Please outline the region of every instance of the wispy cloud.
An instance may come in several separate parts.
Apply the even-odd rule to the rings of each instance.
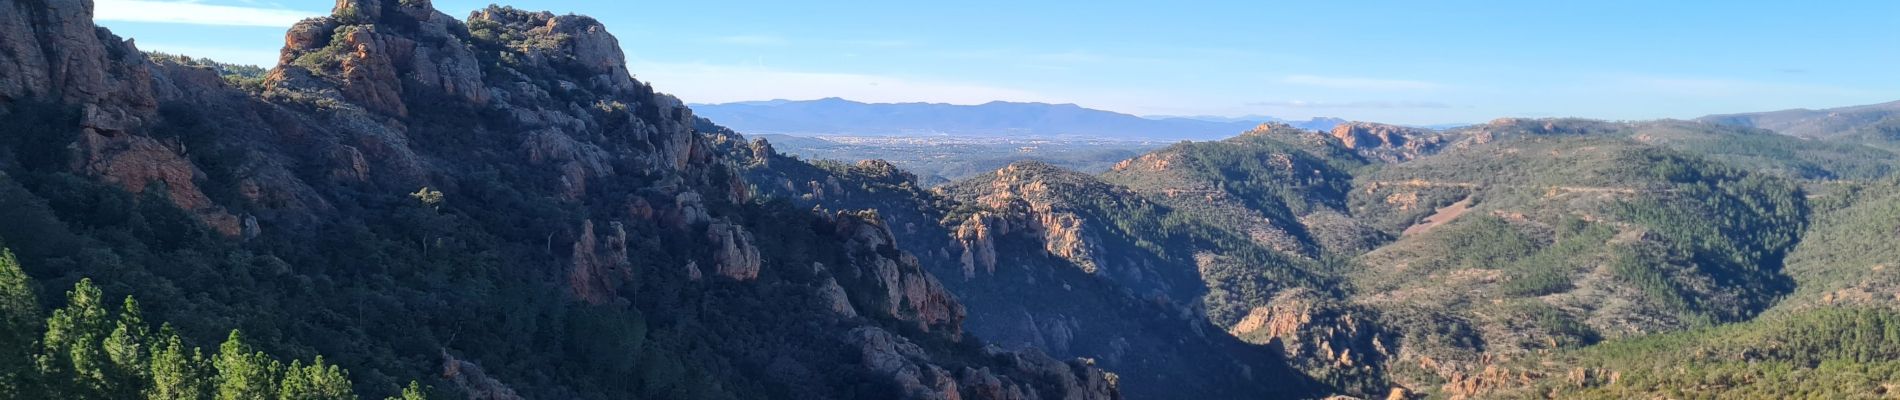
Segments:
[[[1411,80],[1366,78],[1356,77],[1340,77],[1309,75],[1292,75],[1281,78],[1280,83],[1338,89],[1363,90],[1390,91],[1415,91],[1440,89],[1447,86],[1439,83]]]
[[[1249,106],[1288,108],[1339,109],[1436,109],[1453,108],[1447,103],[1428,101],[1359,101],[1335,102],[1290,100],[1292,101],[1267,101],[1248,103]]]
[[[192,1],[140,0],[98,0],[95,4],[95,19],[101,21],[113,21],[210,25],[268,27],[288,27],[303,19],[327,14],[327,12],[270,7],[237,6],[208,4]]]
[[[793,71],[761,66],[655,62],[634,60],[630,66],[642,80],[653,82],[660,89],[694,103],[718,103],[778,98],[787,99],[813,99],[827,97],[839,97],[868,102],[937,102],[959,104],[978,104],[995,100],[1057,102],[1052,98],[1032,91],[973,83],[923,78],[850,73]]]

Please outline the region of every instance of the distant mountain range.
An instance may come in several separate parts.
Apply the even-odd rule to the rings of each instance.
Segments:
[[[1866,139],[1884,138],[1888,140],[1900,138],[1900,101],[1884,103],[1816,110],[1808,109],[1795,109],[1767,112],[1714,115],[1702,117],[1698,121],[1717,124],[1767,129],[1790,135],[1811,138],[1841,138],[1852,137]]]
[[[865,103],[837,98],[803,101],[778,100],[691,105],[696,114],[743,133],[756,134],[885,136],[896,135],[1009,136],[1073,136],[1124,139],[1211,139],[1227,137],[1253,128],[1263,122],[1284,122],[1303,129],[1327,130],[1345,121],[1331,118],[1317,118],[1305,121],[1289,121],[1268,117],[1250,118],[1198,117],[1144,117],[1065,104],[994,102],[977,105],[958,105],[934,103]]]

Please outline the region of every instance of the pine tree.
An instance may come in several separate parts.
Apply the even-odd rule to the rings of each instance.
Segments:
[[[145,398],[151,400],[203,400],[209,397],[210,378],[207,373],[206,361],[198,348],[192,348],[188,353],[179,336],[168,325],[160,329],[159,337],[163,337],[163,342],[153,348],[148,375],[152,381],[145,393]]]
[[[320,355],[311,365],[303,366],[300,361],[294,361],[286,371],[279,393],[279,400],[356,400],[346,373],[335,365],[327,365]]]
[[[116,398],[134,398],[143,392],[149,381],[147,374],[149,366],[149,340],[150,333],[143,319],[141,310],[133,297],[129,296],[124,299],[122,308],[113,330],[105,339],[103,346],[111,365],[108,374],[109,393]]]
[[[280,367],[277,362],[260,352],[253,351],[243,340],[240,332],[234,329],[222,345],[214,363],[218,373],[216,400],[269,400],[276,397],[277,377]]]
[[[106,397],[108,358],[101,344],[108,333],[107,312],[101,301],[103,294],[89,279],[82,279],[67,295],[67,306],[55,311],[47,321],[47,330],[42,341],[42,351],[36,360],[51,396],[66,399],[93,399]]]
[[[33,364],[32,344],[39,334],[39,326],[43,322],[39,307],[28,278],[12,252],[0,246],[0,397],[11,398],[28,398],[37,397],[28,391],[36,376]]]
[[[386,398],[386,400],[429,400],[418,381],[412,381],[398,396]]]

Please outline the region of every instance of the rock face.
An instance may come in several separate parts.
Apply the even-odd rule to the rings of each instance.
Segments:
[[[1031,162],[1019,162],[994,172],[995,178],[989,182],[991,187],[987,194],[974,200],[993,209],[1021,210],[1016,216],[1026,219],[1014,224],[1004,224],[1003,227],[1019,226],[1040,236],[1045,249],[1051,254],[1070,260],[1078,267],[1089,273],[1096,273],[1102,267],[1095,255],[1102,251],[1093,245],[1100,242],[1088,237],[1088,220],[1072,211],[1062,198],[1067,194],[1050,192],[1055,186],[1044,180],[1055,168],[1046,164]],[[974,236],[983,236],[973,232]]]
[[[274,85],[291,84],[291,74],[307,72],[333,80],[344,97],[375,112],[399,116],[408,115],[404,82],[415,82],[419,87],[474,103],[486,103],[489,94],[482,83],[481,72],[472,47],[452,34],[467,31],[462,24],[433,9],[429,1],[338,0],[331,17],[306,20],[291,27],[279,62],[306,68],[302,71],[281,70],[274,72],[268,83]],[[383,32],[389,25],[365,26],[355,24],[402,20],[413,32]]]
[[[1378,376],[1386,362],[1398,353],[1396,346],[1397,336],[1378,327],[1374,320],[1349,306],[1338,304],[1309,289],[1299,288],[1280,293],[1266,306],[1256,308],[1229,330],[1235,336],[1251,342],[1265,344],[1280,350],[1289,360],[1298,360],[1308,371],[1329,371],[1334,374],[1353,374],[1370,378]]]
[[[1066,394],[1063,399],[1119,399],[1111,376],[1082,361],[1066,363],[1052,359],[1038,352],[1014,353],[996,353],[992,355],[1006,360],[1010,374],[1000,377],[989,368],[979,369],[963,368],[955,373],[931,362],[918,346],[905,339],[878,328],[864,327],[849,332],[847,341],[860,349],[861,362],[875,372],[885,374],[900,387],[904,399],[959,400],[1018,400],[1039,398],[1031,384],[1049,385]],[[1009,375],[1026,376],[1037,381],[1019,381]]]
[[[11,101],[33,98],[56,99],[64,103],[88,105],[84,125],[99,131],[119,132],[139,127],[156,114],[158,104],[152,89],[152,78],[143,55],[132,44],[92,24],[93,4],[90,0],[51,0],[39,2],[10,1],[3,5],[4,15],[0,15],[0,99]]]
[[[178,151],[153,138],[142,135],[158,117],[158,92],[177,89],[155,89],[154,67],[129,40],[123,40],[107,30],[92,25],[93,5],[90,0],[54,0],[41,2],[6,2],[0,9],[0,73],[0,110],[15,101],[51,101],[79,108],[80,124],[73,128],[78,137],[75,171],[115,184],[137,195],[157,186],[176,206],[192,213],[215,230],[231,238],[242,234],[241,220],[207,198],[195,179],[203,174]]]
[[[611,222],[604,237],[597,236],[594,222],[590,220],[583,223],[580,237],[573,245],[568,283],[570,290],[577,298],[592,304],[604,304],[612,302],[617,298],[620,285],[632,276],[628,258],[627,233],[620,222]]]
[[[742,281],[755,279],[759,276],[761,265],[759,250],[753,246],[753,236],[742,227],[723,221],[708,226],[707,239],[716,245],[713,257],[715,273],[728,278]]]
[[[845,239],[855,265],[843,272],[843,279],[851,282],[846,286],[863,286],[871,288],[882,296],[869,296],[858,298],[861,303],[868,304],[867,311],[914,323],[919,330],[947,332],[953,337],[961,335],[961,325],[966,315],[966,310],[935,277],[925,272],[915,257],[897,250],[892,232],[874,213],[839,212],[834,218],[836,234]]]
[[[850,302],[849,296],[843,287],[839,285],[835,279],[826,279],[820,289],[820,295],[828,305],[830,310],[836,314],[846,318],[853,318],[859,315],[854,307]]]
[[[1431,130],[1365,122],[1352,122],[1335,126],[1331,131],[1330,135],[1340,141],[1346,148],[1351,149],[1368,158],[1393,163],[1406,161],[1437,152],[1445,144],[1446,138]]]
[[[995,225],[1007,224],[1006,220],[984,213],[976,213],[956,227],[955,237],[962,250],[960,257],[963,275],[966,280],[975,278],[980,271],[986,274],[995,274],[997,260],[996,247],[994,235],[997,230],[1008,231]]]

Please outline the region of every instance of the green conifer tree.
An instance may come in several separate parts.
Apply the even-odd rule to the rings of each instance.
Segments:
[[[418,381],[412,381],[398,396],[386,398],[386,400],[429,400]]]
[[[36,360],[50,396],[65,399],[88,399],[105,398],[108,379],[107,370],[110,363],[102,345],[111,325],[106,310],[101,301],[103,294],[89,279],[82,279],[67,295],[67,306],[55,311],[47,321],[47,330],[42,341],[42,350]]]
[[[300,361],[294,361],[286,371],[279,393],[279,400],[356,400],[346,373],[340,368],[334,365],[327,365],[320,355],[308,366],[302,365]]]
[[[37,376],[33,361],[33,342],[38,338],[40,325],[43,321],[37,301],[28,278],[12,252],[0,245],[0,397],[11,398],[25,398],[40,397],[30,391]]]
[[[262,353],[253,351],[243,340],[241,332],[234,329],[220,347],[220,351],[213,362],[218,372],[216,400],[270,400],[276,398],[276,390],[279,382],[277,378],[281,369],[279,364]]]
[[[113,330],[104,340],[103,347],[110,364],[107,381],[109,394],[115,398],[136,398],[150,381],[148,376],[149,362],[149,329],[143,319],[142,311],[133,297],[127,295]]]
[[[152,353],[148,375],[152,384],[147,388],[144,398],[151,400],[204,400],[209,397],[211,380],[203,354],[199,349],[193,348],[187,351],[180,337],[167,325],[160,329],[158,337],[162,337],[163,343],[155,346]]]

